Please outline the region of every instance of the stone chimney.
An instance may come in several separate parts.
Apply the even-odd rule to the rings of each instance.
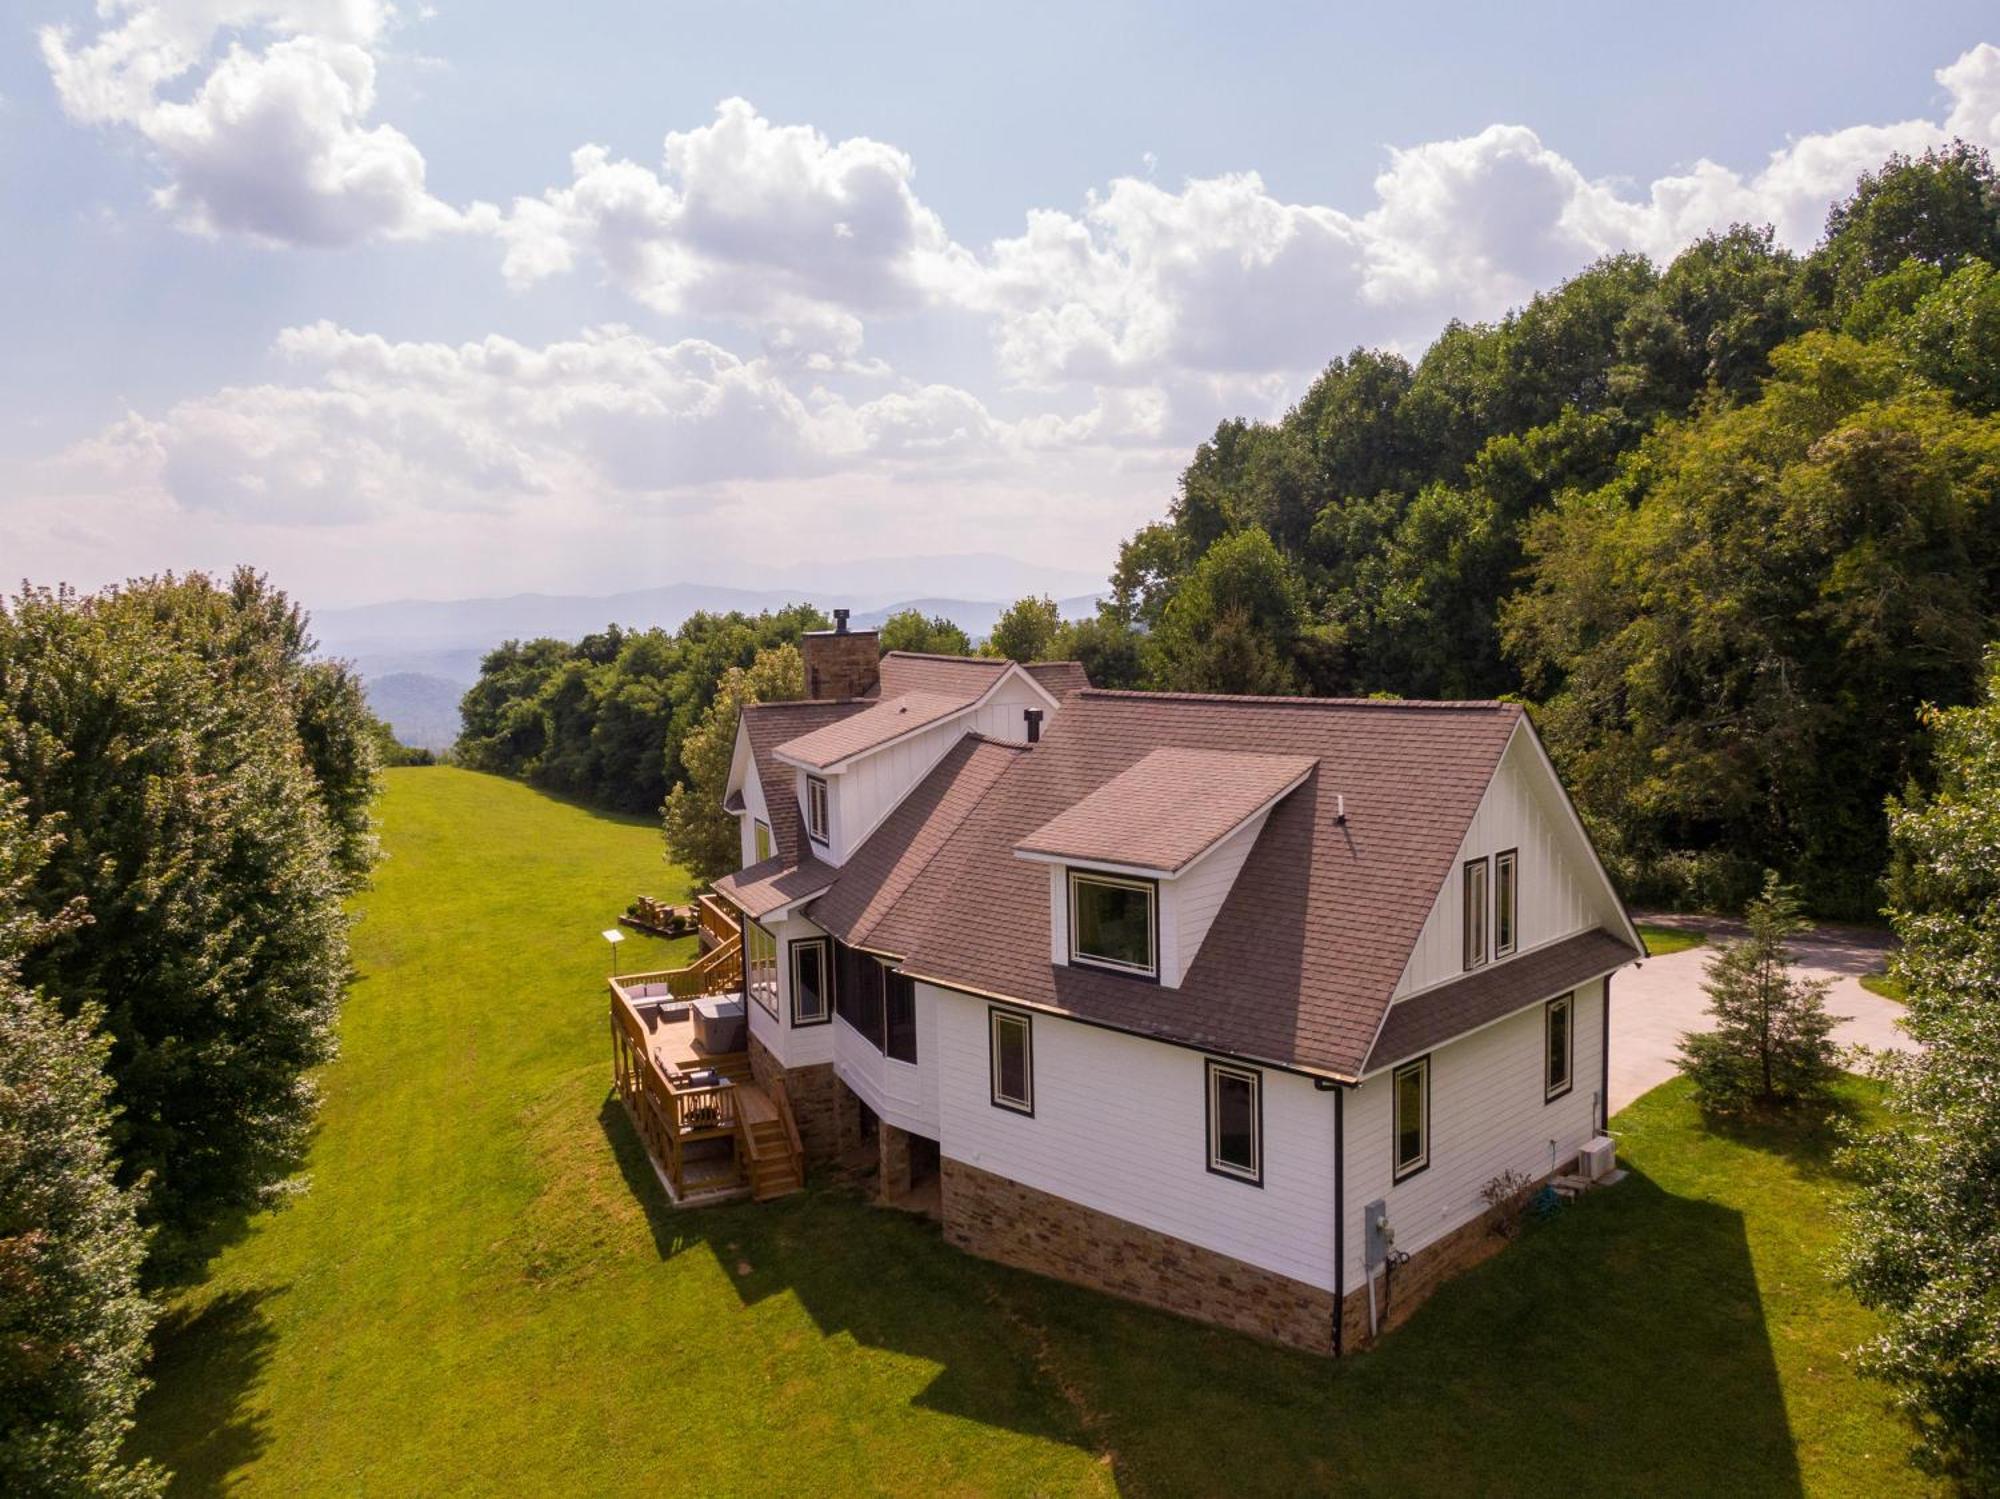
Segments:
[[[822,700],[861,697],[874,690],[879,682],[879,644],[877,631],[852,631],[848,627],[849,609],[834,609],[835,629],[806,632],[801,643],[806,676],[806,694],[809,699]]]

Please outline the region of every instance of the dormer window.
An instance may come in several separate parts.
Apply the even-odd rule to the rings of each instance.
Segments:
[[[1070,958],[1073,963],[1107,968],[1148,977],[1158,976],[1156,882],[1073,870],[1069,871]]]
[[[805,813],[808,834],[817,843],[824,844],[829,841],[828,788],[825,778],[810,775],[806,777]]]

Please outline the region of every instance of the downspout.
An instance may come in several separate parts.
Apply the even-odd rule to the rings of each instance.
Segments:
[[[1315,1080],[1315,1089],[1322,1092],[1332,1091],[1334,1098],[1334,1134],[1335,1156],[1333,1180],[1333,1300],[1331,1338],[1333,1355],[1337,1358],[1343,1354],[1344,1294],[1344,1238],[1345,1218],[1344,1195],[1344,1102],[1347,1086],[1324,1078]]]
[[[1345,1219],[1344,1196],[1344,1109],[1345,1087],[1337,1087],[1334,1096],[1334,1137],[1336,1154],[1334,1176],[1334,1296],[1332,1338],[1333,1351],[1336,1358],[1343,1356],[1344,1302],[1344,1229]]]
[[[1603,980],[1603,1009],[1600,1051],[1601,1055],[1601,1078],[1599,1098],[1600,1120],[1600,1133],[1609,1135],[1609,1093],[1608,1089],[1610,1044],[1611,987],[1613,975],[1607,974]]]

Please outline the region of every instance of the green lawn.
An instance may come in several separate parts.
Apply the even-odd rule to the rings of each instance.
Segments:
[[[1617,1119],[1634,1178],[1565,1212],[1442,1293],[1380,1352],[1335,1366],[984,1264],[949,1250],[931,1226],[828,1189],[769,1204],[677,1215],[666,1206],[608,1092],[601,930],[634,893],[678,894],[649,824],[599,816],[499,780],[450,769],[392,771],[381,811],[388,851],[357,932],[358,983],[347,1010],[306,1196],[252,1225],[172,1309],[135,1445],[179,1471],[182,1491],[258,1494],[978,1494],[1344,1492],[1879,1494],[1918,1490],[1880,1391],[1855,1380],[1839,1358],[1868,1323],[1821,1271],[1832,1178],[1819,1140],[1704,1135],[1676,1086],[1652,1094]],[[669,944],[627,942],[628,968],[675,960]]]
[[[1900,1004],[1908,1002],[1904,983],[1885,972],[1862,975],[1858,981],[1864,989]]]
[[[1641,923],[1638,929],[1647,947],[1650,956],[1658,957],[1705,945],[1706,935],[1698,930]]]

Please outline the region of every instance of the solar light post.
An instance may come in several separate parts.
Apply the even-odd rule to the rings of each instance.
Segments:
[[[610,951],[611,971],[610,976],[616,978],[618,971],[618,954],[619,946],[625,939],[625,934],[619,929],[615,927],[604,931],[600,934],[609,945]]]

